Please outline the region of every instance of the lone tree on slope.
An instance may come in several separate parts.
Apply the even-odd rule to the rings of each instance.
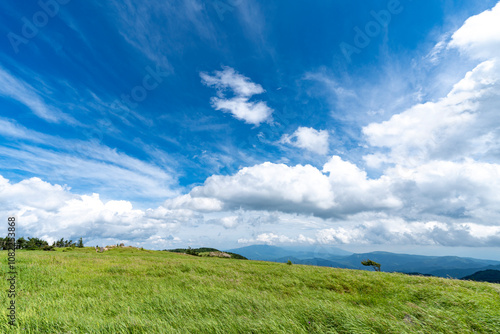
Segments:
[[[367,259],[366,261],[362,261],[361,264],[365,266],[370,266],[374,268],[376,270],[374,271],[380,272],[381,270],[381,264],[378,263],[374,261]]]

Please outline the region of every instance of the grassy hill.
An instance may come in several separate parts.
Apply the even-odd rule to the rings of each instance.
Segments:
[[[18,282],[16,299],[18,326],[13,330],[7,323],[7,280],[2,280],[0,299],[0,332],[5,333],[473,333],[500,333],[500,285],[429,277],[419,277],[393,273],[384,273],[209,257],[199,257],[169,252],[119,248],[97,254],[93,249],[84,248],[65,252],[17,251]],[[7,273],[6,254],[3,250],[2,272],[5,278]]]

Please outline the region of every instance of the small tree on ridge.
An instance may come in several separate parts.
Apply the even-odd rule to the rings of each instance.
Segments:
[[[380,272],[381,270],[381,264],[378,263],[374,261],[367,259],[366,261],[362,261],[361,264],[365,266],[369,266],[373,267],[375,271]]]

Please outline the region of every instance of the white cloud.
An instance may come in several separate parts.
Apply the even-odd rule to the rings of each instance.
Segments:
[[[372,167],[391,166],[383,171],[383,176],[389,180],[391,194],[403,203],[398,210],[381,210],[382,218],[370,218],[360,211],[347,219],[353,223],[346,223],[334,228],[324,229],[317,236],[325,242],[379,244],[388,243],[454,246],[498,246],[500,239],[500,197],[497,190],[500,186],[500,119],[497,114],[500,103],[500,2],[495,8],[468,19],[460,29],[454,33],[448,46],[456,48],[482,61],[457,82],[446,96],[437,101],[418,104],[380,123],[372,123],[362,129],[369,145],[384,149],[367,154],[364,158],[367,164]],[[444,45],[440,44],[436,48],[441,50]]]
[[[393,191],[402,199],[407,216],[420,217],[424,215],[431,215],[455,219],[459,222],[468,219],[483,225],[496,225],[500,224],[498,217],[500,213],[500,196],[497,190],[500,186],[500,165],[474,161],[475,160],[468,159],[460,164],[448,161],[432,161],[414,168],[406,168],[399,166],[388,170],[386,175],[393,180]]]
[[[227,230],[231,229],[232,230],[252,229],[252,231],[260,226],[269,225],[275,225],[279,224],[283,215],[282,213],[269,211],[259,211],[238,209],[234,210],[222,210],[218,212],[204,212],[204,223],[207,224],[222,226]]]
[[[330,208],[333,204],[333,193],[325,175],[311,165],[290,167],[283,164],[273,164],[268,162],[257,166],[243,168],[236,174],[232,176],[223,176],[217,175],[209,177],[202,186],[194,188],[190,193],[192,197],[208,197],[215,198],[225,203],[225,207],[270,210],[279,210],[288,211],[297,206],[297,210],[313,210],[317,208]]]
[[[236,119],[244,121],[249,124],[259,125],[263,122],[269,119],[273,111],[268,107],[266,103],[261,101],[257,102],[248,102],[248,99],[244,97],[237,97],[230,99],[222,99],[216,97],[212,98],[212,106],[217,110],[227,111],[231,112]]]
[[[264,93],[264,90],[261,85],[253,83],[249,78],[242,75],[238,73],[232,68],[228,67],[224,67],[224,71],[215,71],[215,75],[211,76],[205,73],[200,73],[201,78],[203,83],[208,86],[216,88],[220,91],[230,88],[236,95],[244,97],[250,97],[254,95]]]
[[[218,204],[215,208],[223,210],[232,210],[240,208],[247,210],[264,210],[312,214],[324,217],[347,214],[351,212],[392,208],[398,208],[402,203],[390,191],[391,180],[385,176],[375,180],[368,179],[366,172],[334,155],[324,166],[322,171],[310,165],[299,165],[291,167],[283,164],[275,164],[268,162],[256,166],[243,168],[234,175],[228,176],[215,175],[208,178],[202,186],[193,188],[189,195],[169,201],[167,206],[171,207],[172,203],[179,203],[174,207],[195,208],[194,200],[198,198]]]
[[[253,243],[273,245],[279,243],[309,243],[311,244],[315,242],[315,240],[311,238],[306,237],[301,234],[295,238],[291,238],[285,235],[279,235],[272,233],[265,233],[259,234],[256,238],[248,239],[242,238],[237,241],[241,244]]]
[[[337,245],[348,244],[368,244],[375,245],[380,244],[403,245],[436,246],[455,246],[482,247],[497,246],[500,241],[500,226],[486,226],[473,223],[464,223],[456,224],[437,221],[406,221],[400,217],[387,216],[383,217],[370,217],[364,216],[357,218],[363,222],[356,223],[354,218],[350,221],[341,223],[341,225],[333,228],[319,230],[316,235],[317,242],[321,244],[333,244]]]
[[[195,197],[193,198],[190,194],[186,194],[175,198],[166,200],[164,204],[165,208],[174,209],[185,208],[198,211],[205,212],[218,211],[222,210],[223,203],[217,199],[204,197]]]
[[[338,206],[332,209],[339,213],[352,213],[364,211],[391,209],[395,209],[401,207],[401,200],[391,192],[392,188],[392,180],[384,175],[377,179],[369,179],[366,173],[353,164],[343,160],[339,156],[334,156],[323,166],[323,172],[329,174],[328,180],[332,186]]]
[[[291,135],[284,135],[279,142],[284,143],[297,147],[319,154],[324,155],[328,153],[328,146],[329,134],[327,130],[316,130],[312,128],[304,127],[300,127]]]
[[[377,180],[368,179],[365,172],[338,157],[332,157],[321,172],[313,167],[264,164],[245,169],[230,177],[211,177],[203,186],[193,189],[192,193],[166,202],[165,206],[146,210],[134,209],[130,201],[102,201],[98,194],[80,195],[73,193],[66,186],[52,185],[37,178],[28,179],[14,184],[0,177],[0,199],[3,215],[18,215],[23,235],[43,237],[52,240],[62,237],[77,238],[82,235],[88,241],[115,243],[120,240],[163,248],[179,242],[179,238],[153,237],[185,231],[182,240],[200,238],[199,224],[213,224],[221,226],[242,243],[258,243],[277,244],[281,243],[439,245],[493,246],[500,241],[500,197],[497,191],[500,186],[500,166],[470,161],[464,163],[434,162],[414,168],[394,167]],[[287,231],[308,229],[309,233],[291,237]],[[312,218],[310,214],[319,215],[323,218]],[[255,237],[241,237],[249,233]],[[310,237],[317,230],[315,238]]]
[[[393,116],[387,121],[380,123],[373,123],[363,128],[363,132],[371,146],[390,148],[390,153],[384,157],[379,153],[366,157],[367,161],[376,166],[382,162],[393,162],[404,165],[416,166],[430,159],[458,159],[466,157],[475,157],[492,156],[493,152],[500,150],[500,119],[497,114],[498,106],[500,102],[500,67],[497,61],[489,60],[481,63],[456,84],[447,96],[436,102],[430,102],[416,105],[401,113]]]
[[[276,212],[276,218],[265,220],[264,225],[276,227],[251,238],[239,238],[239,243],[267,243],[271,244],[297,242],[296,238],[288,237],[285,230],[305,228],[319,231],[314,240],[320,243],[335,244],[392,244],[405,245],[410,244],[451,246],[455,245],[480,246],[494,246],[500,239],[500,196],[497,191],[500,187],[500,165],[475,161],[470,159],[460,163],[448,161],[433,161],[414,167],[397,166],[386,170],[379,179],[371,179],[355,165],[335,156],[326,163],[321,171],[311,166],[297,166],[291,167],[281,164],[266,163],[243,169],[231,176],[211,176],[202,186],[194,188],[181,202],[197,198],[217,200],[224,215],[221,219],[209,220],[205,217],[205,222],[221,225],[236,231],[240,228],[252,226],[251,221],[256,217],[255,212]],[[195,208],[192,203],[185,202],[184,207]],[[320,217],[318,221],[312,221],[309,215]],[[302,239],[312,242],[310,236]],[[240,209],[238,216],[233,214]]]
[[[225,217],[221,218],[221,222],[224,227],[227,228],[233,228],[237,226],[238,224],[239,217],[237,216],[228,216],[230,217]]]
[[[325,74],[323,70],[319,72],[309,72],[304,75],[304,80],[310,80],[319,82],[323,84],[328,89],[328,93],[337,97],[341,101],[349,99],[353,100],[358,98],[358,97],[355,91],[342,87],[341,85],[329,76]]]
[[[473,57],[483,59],[496,58],[500,56],[500,2],[495,7],[479,14],[471,17],[467,19],[463,26],[452,35],[452,40],[449,45],[451,47],[455,47]]]
[[[223,71],[215,71],[215,75],[211,76],[205,73],[201,72],[202,83],[210,87],[216,88],[218,97],[213,97],[211,101],[214,109],[230,112],[236,119],[242,120],[249,124],[253,124],[258,126],[263,122],[270,120],[273,110],[267,106],[266,102],[261,101],[253,102],[248,100],[254,95],[263,93],[264,89],[261,86],[250,81],[250,79],[238,73],[233,69],[229,67],[224,67]],[[227,98],[224,93],[228,88],[236,95],[231,98]]]
[[[7,119],[0,118],[0,135],[10,138],[28,140],[38,143],[45,142],[50,142],[50,136],[28,129],[14,122]]]
[[[20,227],[26,235],[32,236],[49,235],[65,235],[76,236],[80,234],[89,234],[104,233],[103,237],[110,234],[111,230],[116,234],[131,232],[128,227],[135,222],[144,214],[140,211],[134,210],[129,202],[121,201],[110,201],[106,203],[102,202],[97,194],[89,195],[76,195],[71,193],[68,188],[57,185],[52,185],[36,177],[12,184],[8,180],[1,178],[0,199],[3,205],[2,209],[18,216]],[[113,229],[112,224],[122,224],[121,229],[118,225]]]
[[[72,193],[68,187],[50,184],[38,178],[30,178],[13,184],[0,175],[0,194],[1,212],[3,216],[16,216],[18,223],[18,235],[28,237],[39,237],[49,241],[53,241],[62,237],[75,240],[82,236],[85,242],[92,244],[122,240],[135,243],[139,242],[146,243],[153,237],[159,235],[166,235],[182,226],[192,224],[203,218],[197,213],[186,209],[178,210],[170,210],[163,207],[145,210],[134,209],[130,201],[116,200],[103,201],[98,194],[82,195]],[[172,242],[178,241],[174,238],[165,239],[165,246]],[[154,244],[159,244],[157,239]]]
[[[8,180],[1,176],[0,177],[0,201],[3,205],[4,209],[17,207],[18,203],[22,202],[24,206],[43,209],[47,211],[54,212],[67,201],[74,197],[69,192],[69,188],[65,186],[54,185],[44,182],[38,178],[33,178],[21,181],[15,184],[10,184]]]
[[[500,165],[480,162],[469,159],[461,163],[446,161],[434,161],[412,168],[399,166],[388,169],[379,179],[369,179],[366,173],[351,163],[334,156],[323,167],[322,176],[318,176],[317,181],[312,183],[310,178],[303,177],[293,177],[289,170],[302,166],[281,168],[277,169],[282,177],[289,179],[289,187],[276,186],[269,191],[274,195],[266,198],[257,190],[251,191],[240,186],[241,183],[254,185],[256,189],[261,189],[263,185],[243,175],[233,178],[230,186],[225,182],[207,182],[208,188],[202,191],[210,192],[219,198],[214,188],[230,188],[243,195],[252,196],[253,209],[266,208],[257,198],[263,198],[269,209],[280,210],[284,212],[311,213],[324,218],[335,217],[349,220],[351,216],[366,212],[385,212],[413,219],[426,216],[435,219],[444,219],[448,222],[460,223],[469,220],[478,224],[495,226],[500,224],[498,217],[500,213],[500,196],[497,191],[500,187]],[[312,185],[329,185],[323,189],[299,187],[298,179]],[[309,194],[293,202],[287,195],[293,188],[296,194]],[[261,178],[270,188],[277,180],[270,172],[267,179]],[[254,175],[267,174],[265,170],[254,169],[250,172]],[[316,206],[307,203],[304,198],[317,198]],[[245,201],[236,199],[238,205],[243,205]],[[229,194],[228,198],[236,195]],[[315,173],[313,168],[310,173]]]

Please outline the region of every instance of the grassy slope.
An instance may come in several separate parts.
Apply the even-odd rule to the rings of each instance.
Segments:
[[[166,252],[116,249],[100,254],[88,248],[67,252],[17,251],[18,280],[17,287],[18,330],[12,330],[6,322],[7,282],[3,278],[0,299],[0,332],[39,333],[466,333],[470,332],[500,333],[500,285],[404,275],[263,262],[191,256]],[[2,272],[4,277],[7,270],[6,252],[2,251]]]

